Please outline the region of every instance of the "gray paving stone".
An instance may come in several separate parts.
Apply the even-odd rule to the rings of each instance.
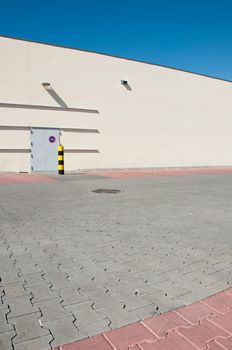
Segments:
[[[7,310],[6,313],[8,311],[8,307],[9,309],[8,304],[2,303],[0,303],[0,311],[3,310]]]
[[[159,285],[165,295],[167,295],[170,299],[174,299],[179,297],[178,296],[187,294],[191,293],[191,290],[188,288],[183,288],[179,286],[178,286],[176,282],[175,283],[171,281],[164,281],[166,282],[161,282]]]
[[[14,258],[21,255],[25,255],[25,247],[23,246],[21,241],[12,242],[11,240],[10,245],[9,249],[11,253],[12,252],[14,256]]]
[[[50,349],[50,345],[49,345],[52,340],[52,336],[51,335],[47,335],[45,336],[39,337],[31,340],[20,343],[14,344],[14,350],[46,350]]]
[[[4,309],[6,310],[0,310],[0,334],[3,333],[8,332],[13,330],[13,326],[9,324],[8,324],[6,316],[9,312],[9,309]]]
[[[43,301],[49,299],[57,298],[57,295],[54,294],[49,287],[49,285],[42,285],[44,284],[36,286],[30,287],[29,285],[29,287],[25,285],[25,287],[27,294],[29,291],[32,295],[33,296],[32,300],[33,306],[36,302]]]
[[[84,303],[73,304],[75,305],[70,305],[66,306],[66,310],[68,310],[76,317],[78,324],[87,324],[96,321],[100,320],[106,317],[92,309],[92,302],[82,302]]]
[[[30,258],[30,260],[29,259],[28,263],[20,264],[18,264],[17,260],[16,263],[16,267],[21,271],[19,272],[23,275],[25,275],[33,273],[37,273],[37,269],[36,268],[33,264],[33,263]]]
[[[111,327],[108,325],[111,323],[109,319],[105,318],[105,319],[98,320],[84,325],[84,327],[76,321],[75,324],[80,330],[83,328],[82,332],[86,334],[90,337],[98,334],[104,332],[111,330]]]
[[[98,311],[98,312],[101,317],[99,316],[99,320],[104,319],[106,318],[110,320],[109,327],[112,328],[117,328],[123,326],[127,324],[132,323],[138,320],[137,315],[135,315],[131,314],[124,309],[123,310],[123,305],[120,306],[110,305]],[[79,323],[79,319],[77,317],[77,324]]]
[[[8,254],[3,257],[2,255],[0,258],[1,274],[1,275],[5,272],[15,272],[15,268],[13,264],[13,262],[11,258],[9,256],[10,253],[8,252],[6,253]]]
[[[72,315],[67,317],[63,317],[52,321],[44,322],[44,326],[50,330],[54,338],[54,339],[51,344],[53,347],[57,346],[76,341],[85,337],[86,337],[86,333],[77,329],[73,323],[75,319]]]
[[[6,298],[6,300],[5,302],[9,304],[11,313],[9,313],[8,318],[9,319],[24,315],[38,312],[38,308],[36,306],[32,306],[31,302],[30,301],[30,296],[20,296],[22,297],[10,298]]]
[[[179,301],[184,304],[190,304],[200,300],[209,296],[216,293],[212,293],[212,289],[211,292],[207,287],[203,286],[200,284],[195,282],[194,285],[192,282],[191,287],[191,293],[186,293],[188,294],[181,295],[173,299],[174,302]]]
[[[125,291],[121,293],[120,292],[119,299],[120,303],[124,306],[127,311],[128,311],[151,304],[153,302],[148,298],[152,299],[152,295],[147,295],[145,298],[144,296],[142,297],[138,294],[131,293],[126,291]],[[157,293],[153,294],[156,295],[156,294]]]
[[[98,288],[94,290],[88,291],[85,292],[85,295],[88,296],[92,304],[94,303],[94,308],[97,309],[101,308],[109,304],[113,304],[119,302],[120,302],[120,297],[118,294],[112,295],[110,294],[109,290],[103,287],[102,288]]]
[[[0,185],[0,195],[4,199],[4,210],[0,212],[0,288],[7,290],[6,296],[2,295],[0,309],[6,311],[8,306],[18,315],[25,312],[34,312],[40,308],[44,315],[41,320],[58,320],[76,316],[77,335],[81,337],[103,331],[108,327],[107,320],[109,319],[110,327],[118,327],[145,317],[202,299],[231,285],[232,256],[231,215],[227,208],[231,208],[232,176],[228,175],[147,178],[141,179],[102,179],[91,177],[69,175],[62,178],[55,187],[48,184],[29,186],[25,184],[14,186]],[[124,190],[118,197],[93,194],[91,189],[109,186],[117,187]],[[23,290],[16,284],[25,286],[28,299],[22,299],[22,306],[15,305],[15,300],[23,296]],[[33,343],[36,348],[36,339],[46,339],[50,335],[41,336],[36,324]],[[31,344],[29,340],[16,346],[25,344],[25,350]],[[57,199],[62,197],[62,207]],[[35,308],[30,304],[30,300],[35,304]]]
[[[158,315],[160,313],[159,310],[155,310],[157,309],[157,305],[153,304],[149,304],[149,305],[142,307],[129,311],[129,314],[138,319],[138,320],[142,320],[150,317]]]
[[[13,298],[17,297],[26,296],[28,294],[25,290],[22,284],[20,283],[15,283],[13,284],[9,284],[5,286],[4,287],[5,297],[8,298]]]
[[[77,289],[69,288],[64,288],[66,289],[61,289],[56,291],[56,294],[59,295],[62,300],[62,306],[64,307],[68,305],[81,303],[90,300],[90,298],[85,292],[85,295],[82,295]]]
[[[0,274],[1,280],[1,286],[4,286],[8,284],[14,284],[19,282],[19,276],[16,270],[15,269],[13,270],[5,271],[1,271],[1,276]]]
[[[11,339],[14,337],[15,333],[16,332],[12,331],[11,332],[0,334],[0,350],[13,350]]]
[[[149,304],[153,304],[157,307],[155,307],[155,311],[161,313],[180,307],[184,305],[184,303],[179,297],[175,299],[170,299],[164,292],[161,292],[150,295],[144,296],[144,299],[148,302],[148,306]],[[183,296],[188,295],[190,294],[186,294]]]
[[[23,316],[10,319],[9,322],[15,326],[17,334],[15,338],[13,340],[14,345],[20,343],[28,341],[36,338],[45,336],[50,334],[49,330],[41,327],[39,322],[40,314],[41,313],[36,313],[32,314],[26,315]]]
[[[206,286],[209,291],[210,291],[211,295],[217,293],[219,289],[220,291],[223,290],[224,290],[230,287],[231,287],[231,283],[226,282],[228,281],[223,280],[219,280],[213,283],[209,284]]]
[[[47,283],[42,277],[41,273],[37,272],[33,273],[27,274],[21,276],[22,278],[25,282],[26,286],[31,287],[41,285],[46,285]]]
[[[70,313],[69,311],[64,309],[60,303],[62,300],[61,298],[57,298],[55,299],[50,299],[38,302],[37,301],[34,305],[41,310],[42,316],[41,318],[43,322],[48,321],[54,320],[56,319],[70,315]]]

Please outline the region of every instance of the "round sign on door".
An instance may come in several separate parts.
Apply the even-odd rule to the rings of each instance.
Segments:
[[[49,138],[49,142],[52,143],[54,143],[56,141],[56,137],[54,136],[50,136]]]

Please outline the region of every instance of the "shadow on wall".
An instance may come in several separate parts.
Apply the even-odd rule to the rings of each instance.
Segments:
[[[128,84],[124,84],[125,88],[129,91],[133,91],[132,90],[131,86],[127,83]]]
[[[132,89],[130,85],[129,85],[127,80],[121,80],[121,83],[128,91],[132,91]]]
[[[67,108],[68,108],[68,106],[63,100],[56,92],[52,87],[50,84],[51,83],[44,83],[46,82],[42,83],[42,84],[45,89],[54,100],[58,103],[60,107]]]

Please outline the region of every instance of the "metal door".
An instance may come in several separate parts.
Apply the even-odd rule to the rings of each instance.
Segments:
[[[37,128],[31,128],[31,171],[57,171],[57,165],[58,163],[57,158],[57,147],[59,144],[59,129]]]

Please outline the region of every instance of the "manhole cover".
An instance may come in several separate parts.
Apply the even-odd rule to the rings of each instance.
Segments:
[[[121,191],[117,189],[95,189],[97,190],[93,190],[92,192],[97,193],[106,193],[113,194],[120,193]]]

